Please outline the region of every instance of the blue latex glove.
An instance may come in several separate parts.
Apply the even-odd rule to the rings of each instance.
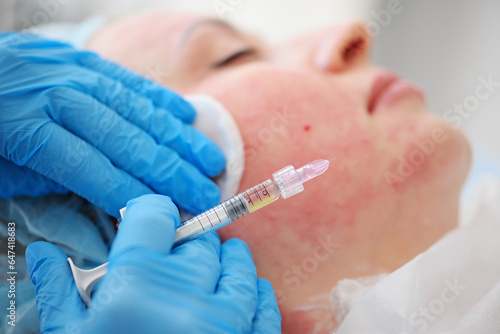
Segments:
[[[207,176],[216,176],[225,167],[225,159],[220,149],[199,132],[187,124],[193,121],[196,115],[192,106],[176,94],[90,52],[80,52],[66,44],[45,40],[36,36],[11,33],[0,35],[0,185],[0,197],[9,198],[22,195],[37,196],[52,193],[63,193],[71,190],[115,216],[128,200],[144,194],[156,192],[170,196],[176,204],[189,211],[197,213],[217,204],[220,196],[218,188]]]
[[[147,195],[128,202],[127,210],[110,253],[109,271],[93,296],[90,306],[87,310],[79,296],[63,251],[49,243],[37,242],[29,246],[26,251],[26,258],[32,281],[36,286],[36,296],[42,332],[61,333],[217,333],[249,333],[268,334],[281,333],[281,319],[273,289],[268,281],[256,278],[256,270],[249,250],[241,240],[233,239],[221,244],[215,233],[187,243],[172,250],[175,233],[174,227],[180,223],[177,209],[167,197],[159,195]]]

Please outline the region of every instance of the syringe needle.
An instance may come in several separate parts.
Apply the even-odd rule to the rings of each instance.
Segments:
[[[331,162],[337,159],[339,157],[336,157],[330,160],[328,161]]]

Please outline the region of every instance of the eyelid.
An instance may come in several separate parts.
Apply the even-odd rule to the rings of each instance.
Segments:
[[[234,61],[238,60],[241,57],[247,56],[251,56],[257,54],[257,50],[249,47],[247,48],[241,49],[231,53],[230,55],[226,57],[221,60],[214,63],[209,67],[214,68],[219,68],[230,64]]]

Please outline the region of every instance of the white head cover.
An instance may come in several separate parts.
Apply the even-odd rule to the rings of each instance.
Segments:
[[[83,49],[90,37],[106,24],[106,20],[102,17],[96,16],[79,23],[52,23],[27,29],[26,31],[46,38],[71,44],[78,49]]]

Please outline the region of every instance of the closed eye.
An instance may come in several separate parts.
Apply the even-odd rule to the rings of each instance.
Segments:
[[[210,66],[212,68],[219,68],[230,65],[235,62],[245,57],[249,56],[253,56],[257,54],[256,50],[248,48],[249,49],[243,49],[238,51],[219,61],[218,61]]]

